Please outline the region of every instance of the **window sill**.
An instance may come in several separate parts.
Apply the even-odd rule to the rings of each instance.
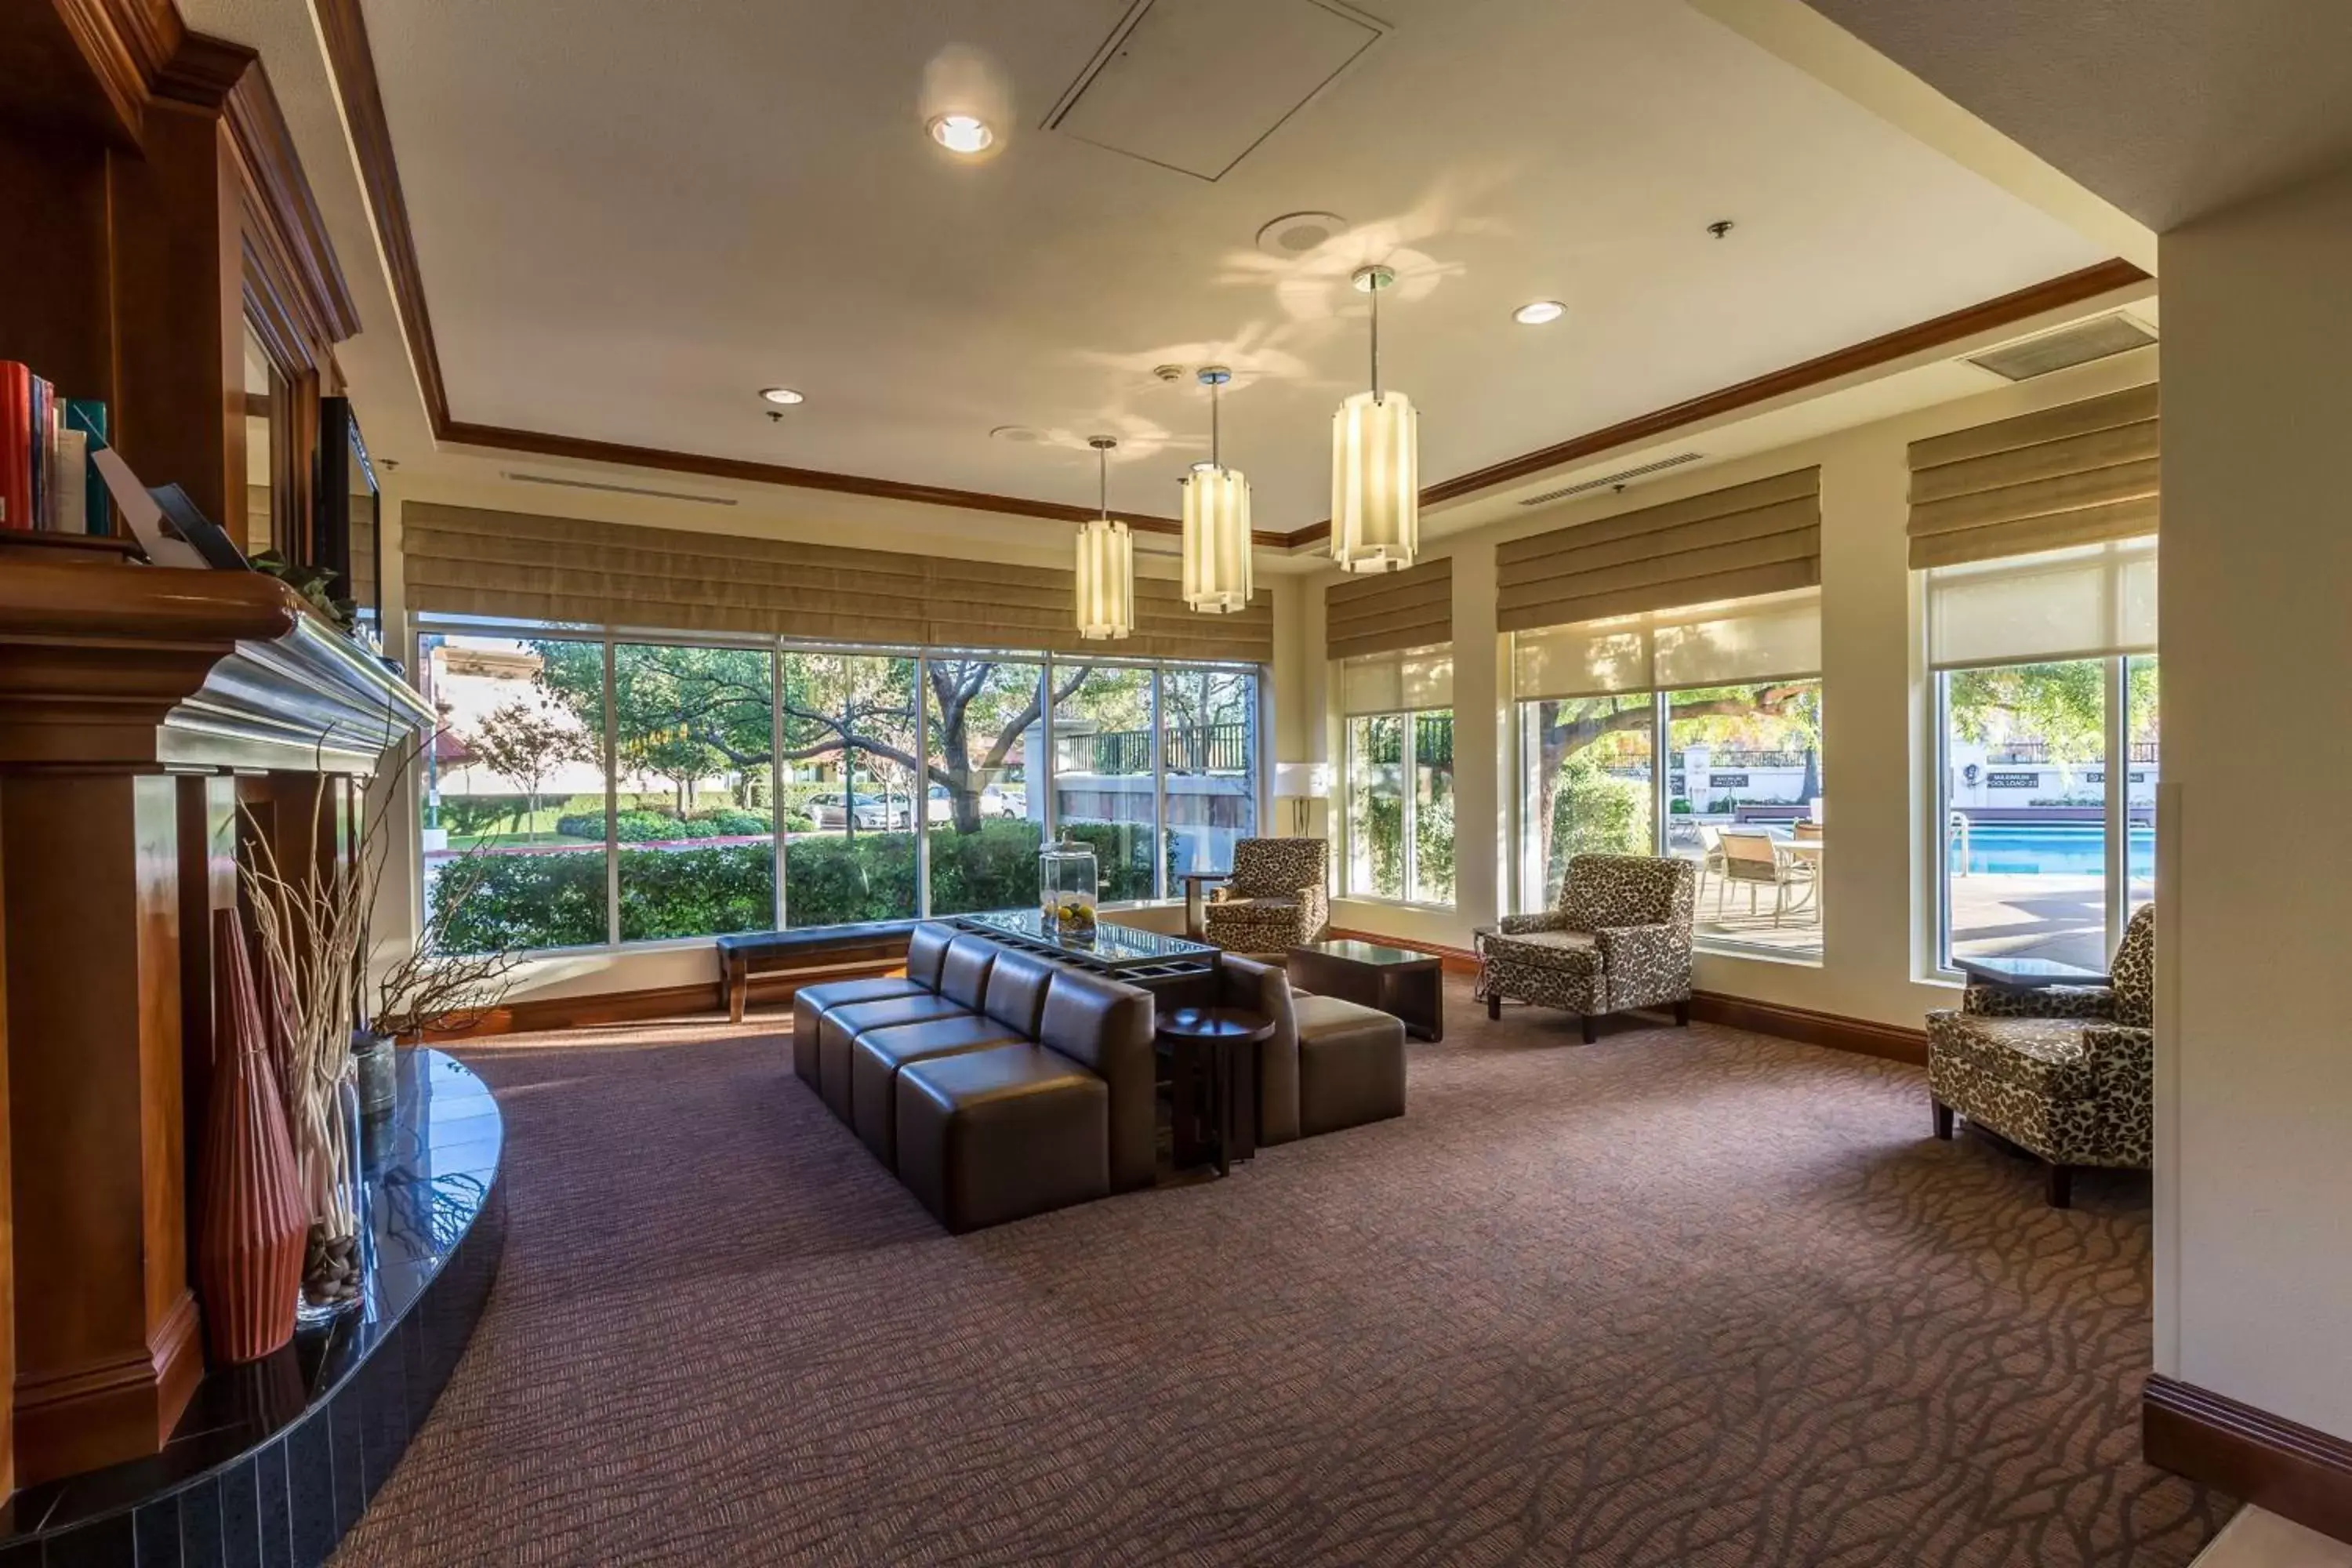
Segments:
[[[1708,957],[1734,959],[1817,970],[1824,968],[1824,955],[1820,952],[1806,953],[1759,946],[1719,942],[1710,942],[1701,939],[1694,942],[1694,953]]]
[[[1338,901],[1435,914],[1454,914],[1458,906],[1451,902],[1433,902],[1354,893],[1342,893],[1334,896]]]

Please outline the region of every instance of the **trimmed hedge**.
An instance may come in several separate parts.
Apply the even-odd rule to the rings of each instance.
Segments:
[[[772,851],[764,844],[671,849],[618,849],[623,941],[647,941],[770,929],[774,898]],[[586,849],[485,857],[476,890],[452,923],[448,940],[457,951],[520,950],[599,944],[605,941],[605,856]],[[916,839],[901,832],[794,839],[785,847],[790,924],[800,927],[908,917],[917,905]],[[967,836],[948,826],[931,829],[933,910],[942,914],[1028,906],[1036,898],[1037,824],[999,819]],[[1129,860],[1116,858],[1125,829],[1110,824],[1073,824],[1066,834],[1095,847],[1105,880],[1105,900],[1125,901],[1150,896],[1149,833],[1133,834]]]

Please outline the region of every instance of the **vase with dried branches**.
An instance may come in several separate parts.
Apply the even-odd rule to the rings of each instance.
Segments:
[[[376,985],[373,1018],[355,1037],[362,1116],[372,1119],[390,1113],[394,1097],[397,1042],[423,1043],[429,1034],[467,1032],[504,1000],[518,957],[509,951],[468,952],[451,942],[450,935],[467,901],[482,885],[488,867],[488,849],[478,846],[440,868],[434,879],[433,895],[418,938],[383,974]]]
[[[282,862],[267,824],[248,810],[252,852],[240,858],[240,874],[268,979],[264,989],[281,1014],[273,1033],[282,1068],[281,1085],[309,1222],[302,1287],[304,1316],[337,1310],[361,1299],[360,1234],[362,1219],[357,1154],[351,1126],[357,1110],[351,1047],[356,1011],[355,974],[366,951],[370,912],[383,858],[383,846],[370,847],[364,831],[357,856],[337,854],[326,831],[332,784],[321,779],[314,794],[310,834],[298,865]]]
[[[265,971],[265,1018],[278,1066],[309,1219],[302,1304],[307,1318],[336,1312],[362,1299],[365,1258],[359,1106],[354,1038],[364,1037],[362,1000],[372,944],[372,922],[392,842],[391,791],[362,805],[349,853],[339,850],[331,783],[321,779],[312,797],[308,837],[280,838],[248,807],[252,852],[240,857],[239,869]],[[426,935],[391,970],[381,995],[395,1034],[467,1005],[495,1005],[512,955],[449,955],[434,935],[447,929],[449,900],[437,896]],[[400,760],[400,772],[422,752],[421,745]],[[300,852],[280,859],[281,842]]]

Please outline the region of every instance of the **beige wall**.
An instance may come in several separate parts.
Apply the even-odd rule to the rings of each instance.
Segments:
[[[1832,851],[1824,866],[1825,955],[1820,964],[1701,954],[1696,977],[1700,988],[1916,1028],[1926,1009],[1952,1004],[1952,987],[1926,982],[1932,840],[1920,798],[1933,784],[1922,713],[1927,689],[1905,533],[1910,441],[2154,379],[2156,350],[2150,349],[1643,486],[1630,493],[1558,507],[1437,541],[1430,552],[1454,557],[1456,704],[1457,905],[1449,910],[1337,900],[1333,920],[1343,927],[1466,949],[1473,929],[1510,908],[1514,868],[1508,847],[1517,787],[1507,670],[1495,621],[1496,543],[1815,464],[1822,468],[1824,763]],[[1312,681],[1327,709],[1322,757],[1338,762],[1339,725],[1328,680]],[[1306,606],[1311,643],[1322,647],[1319,591]]]
[[[2162,238],[2167,316],[2162,615],[2166,792],[2159,804],[2158,1370],[2341,1436],[2352,1437],[2352,980],[2345,962],[2347,857],[2336,814],[2321,804],[2352,771],[2352,504],[2342,474],[2352,423],[2352,171],[2202,220]],[[2287,794],[2296,780],[2325,781],[2308,810]]]

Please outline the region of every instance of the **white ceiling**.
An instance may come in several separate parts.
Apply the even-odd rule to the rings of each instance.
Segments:
[[[1441,479],[2105,259],[2098,248],[1682,5],[1654,0],[1371,0],[1389,33],[1213,183],[1039,126],[1130,7],[1128,0],[1032,0],[985,5],[898,0],[366,0],[367,17],[456,419],[1071,502],[1093,499],[1089,432],[1121,434],[1113,505],[1172,514],[1177,477],[1207,443],[1201,390],[1153,381],[1152,365],[1229,362],[1225,458],[1253,477],[1258,527],[1290,531],[1327,515],[1330,409],[1365,376],[1362,303],[1344,278],[1362,259],[1391,260],[1406,277],[1383,307],[1384,380],[1422,407],[1423,479]],[[983,162],[955,161],[922,133],[929,104],[981,96],[1003,140]],[[1276,260],[1253,246],[1261,225],[1298,208],[1339,212],[1356,226],[1304,259]],[[1512,305],[1556,295],[1571,314],[1547,330],[1512,326]],[[772,426],[752,394],[782,382],[810,399]],[[1053,446],[990,439],[1008,423],[1047,431]],[[1714,217],[1738,220],[1727,240],[1704,232]]]
[[[2158,232],[2352,158],[2352,5],[2344,0],[1808,0],[1815,9]]]

